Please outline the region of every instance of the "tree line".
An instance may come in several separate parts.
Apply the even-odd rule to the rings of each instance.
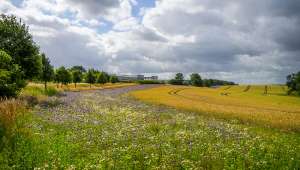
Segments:
[[[62,66],[56,69],[52,66],[49,59],[45,54],[40,52],[38,45],[34,42],[31,34],[29,33],[28,28],[21,20],[12,15],[6,15],[2,14],[0,17],[0,97],[12,97],[17,96],[21,89],[25,87],[28,80],[36,80],[44,82],[45,88],[47,90],[47,82],[53,81],[57,83],[57,84],[66,85],[72,82],[76,84],[81,82],[85,82],[90,84],[99,83],[103,84],[109,82],[115,83],[119,81],[116,75],[109,75],[105,72],[92,69],[87,70],[81,66],[74,66],[68,69]]]
[[[177,85],[190,85],[200,87],[209,87],[225,85],[236,85],[234,82],[221,80],[213,79],[202,79],[201,76],[197,73],[192,73],[190,76],[190,80],[185,80],[184,77],[183,73],[177,73],[174,78],[169,81],[170,84]]]

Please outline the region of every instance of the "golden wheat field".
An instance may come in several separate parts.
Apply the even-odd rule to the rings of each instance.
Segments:
[[[279,85],[270,85],[266,86],[262,85],[240,86],[224,86],[215,88],[180,86],[175,86],[167,85],[145,90],[137,91],[130,93],[136,98],[148,102],[156,104],[161,104],[174,107],[180,109],[199,112],[199,113],[224,119],[238,120],[244,123],[252,123],[270,127],[293,131],[300,131],[300,98],[298,97],[286,95],[286,87]]]

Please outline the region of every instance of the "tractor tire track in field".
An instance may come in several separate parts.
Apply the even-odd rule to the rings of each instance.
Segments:
[[[172,90],[168,92],[168,94],[177,97],[184,98],[188,100],[195,101],[199,101],[208,104],[222,106],[226,107],[230,106],[242,108],[256,109],[264,111],[272,111],[288,113],[300,113],[299,111],[290,111],[277,109],[267,108],[258,107],[246,105],[228,104],[222,104],[209,101],[207,101],[208,97],[204,96],[200,96],[190,97],[180,94],[180,92],[181,92],[188,89],[189,88],[175,88],[177,89],[172,89]]]
[[[245,92],[246,92],[250,90],[251,86],[249,85],[242,91]]]
[[[224,89],[225,91],[230,89],[231,88],[233,87],[231,86],[229,86]]]

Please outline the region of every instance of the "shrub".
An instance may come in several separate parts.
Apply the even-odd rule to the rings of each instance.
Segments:
[[[182,85],[183,83],[183,81],[181,80],[171,79],[170,81],[169,79],[169,84],[176,85]]]
[[[164,82],[163,81],[155,80],[141,80],[137,81],[137,83],[142,84],[164,84]]]
[[[15,64],[12,63],[12,58],[5,52],[0,50],[0,98],[3,97],[13,97],[17,96],[21,89],[26,86],[26,83],[24,79],[23,78],[23,74],[21,71],[19,66]]]

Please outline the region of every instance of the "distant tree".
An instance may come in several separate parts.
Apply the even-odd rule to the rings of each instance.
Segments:
[[[72,76],[70,72],[64,67],[63,66],[59,68],[58,68],[56,72],[56,76],[58,77],[56,77],[59,82],[65,85],[66,85],[72,81]]]
[[[32,79],[37,77],[41,74],[42,70],[42,62],[41,58],[39,54],[39,49],[33,40],[28,30],[28,28],[22,21],[18,19],[14,16],[9,16],[2,14],[0,17],[0,49],[4,50],[6,53],[12,57],[12,64],[16,64],[19,65],[24,74],[24,78],[28,79]]]
[[[72,72],[76,70],[82,72],[80,73],[85,73],[86,71],[86,69],[82,66],[73,66],[71,69]]]
[[[178,73],[175,75],[175,79],[171,79],[169,82],[170,84],[177,85],[183,85],[184,79],[184,75],[182,73]]]
[[[198,73],[194,73],[190,75],[191,83],[191,85],[201,87],[199,86],[203,86],[203,83],[201,77]]]
[[[54,75],[54,71],[53,67],[50,63],[49,57],[48,59],[45,55],[46,54],[42,54],[41,56],[42,60],[42,69],[41,80],[44,82],[45,90],[47,90],[47,82],[51,81],[52,79],[53,81]]]
[[[86,83],[89,83],[90,84],[90,88],[91,88],[91,84],[94,84],[96,81],[96,74],[95,74],[93,69],[89,69],[87,73],[86,72],[86,76],[85,80],[86,78]]]
[[[288,93],[289,95],[294,92],[297,92],[300,96],[300,70],[299,72],[295,74],[295,73],[292,74],[287,76],[287,81],[286,85],[288,86]]]
[[[175,80],[183,81],[184,79],[184,75],[181,73],[177,73],[175,76]]]
[[[72,76],[73,82],[75,85],[75,89],[77,85],[77,83],[78,83],[82,81],[82,77],[83,75],[81,71],[79,70],[73,70],[72,72]]]
[[[0,51],[0,98],[5,97],[13,97],[17,96],[21,89],[26,86],[26,83],[24,79],[23,78],[23,74],[20,68],[17,64],[13,64],[12,59],[12,57],[5,52],[1,50]]]
[[[106,74],[104,72],[100,72],[98,75],[97,79],[97,83],[104,84],[108,82],[108,78]]]
[[[117,83],[119,81],[117,76],[115,75],[111,75],[110,78],[110,82],[113,83]]]

